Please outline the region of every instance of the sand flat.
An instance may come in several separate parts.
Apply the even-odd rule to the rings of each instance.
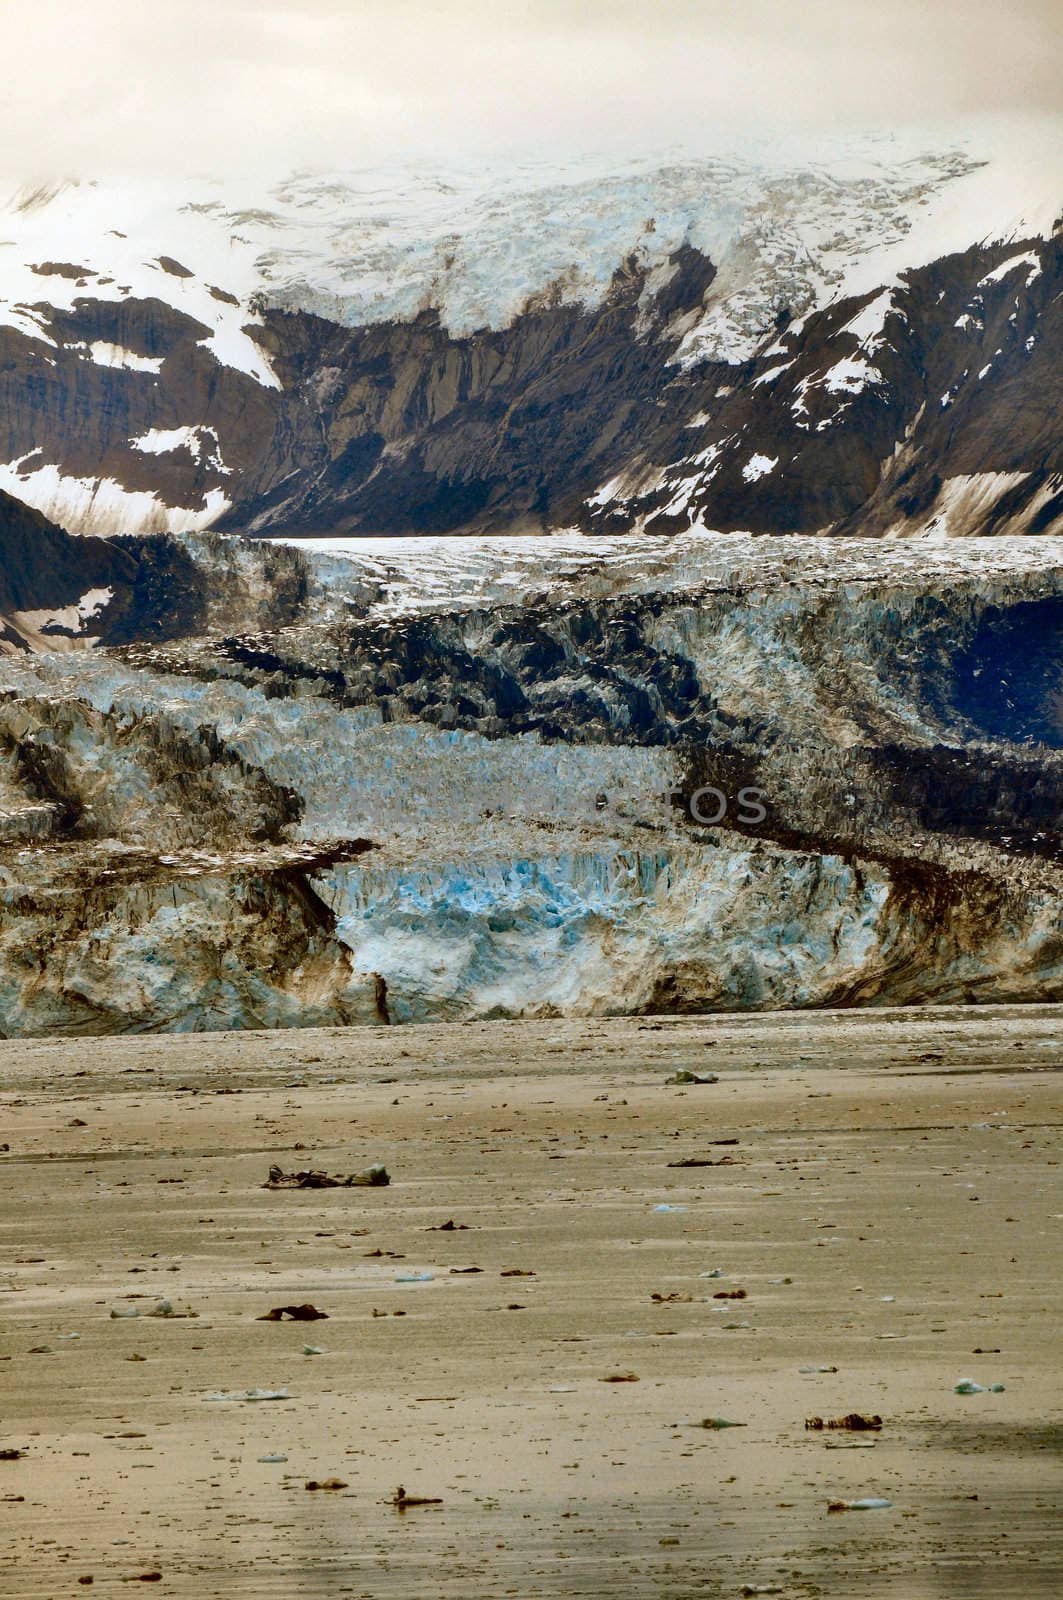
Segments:
[[[0,1445],[26,1452],[0,1468],[3,1521],[0,1592],[26,1597],[122,1593],[142,1574],[161,1572],[151,1592],[184,1596],[730,1596],[748,1592],[856,1597],[1056,1596],[1063,1588],[1059,1269],[1062,1008],[1046,1007],[505,1024],[0,1043],[0,1311]],[[262,1189],[270,1163],[351,1171],[385,1161],[391,1187],[295,1192]],[[808,1433],[806,1416],[881,1413],[881,1434]],[[270,1307],[310,1301],[329,1316],[312,1324],[258,1322]],[[444,1503],[399,1513],[386,1504],[397,1484]],[[829,1513],[830,1500],[888,1498],[890,1509]],[[208,1396],[287,1388],[290,1400],[209,1400]],[[667,1086],[680,1069],[719,1074],[712,1086]],[[160,1297],[195,1316],[146,1316]],[[1004,1392],[956,1396],[966,1376]],[[709,1416],[745,1424],[715,1431],[686,1426]],[[345,1488],[312,1492],[303,1485],[331,1477]]]

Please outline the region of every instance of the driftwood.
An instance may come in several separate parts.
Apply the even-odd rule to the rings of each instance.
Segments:
[[[310,1303],[276,1307],[255,1320],[280,1321],[287,1319],[295,1321],[305,1321],[328,1320],[328,1314],[319,1310]]]
[[[845,1431],[880,1431],[883,1425],[882,1418],[877,1414],[869,1416],[856,1413],[851,1413],[840,1417],[825,1420],[821,1417],[815,1416],[806,1419],[805,1428],[814,1431],[830,1430]]]
[[[373,1166],[360,1173],[345,1175],[329,1175],[322,1171],[309,1170],[286,1173],[278,1166],[274,1165],[269,1168],[269,1177],[263,1187],[269,1189],[315,1189],[358,1186],[389,1186],[391,1179],[385,1167]]]
[[[668,1167],[684,1169],[691,1168],[704,1168],[735,1164],[733,1156],[724,1156],[718,1159],[692,1157],[668,1163]]]

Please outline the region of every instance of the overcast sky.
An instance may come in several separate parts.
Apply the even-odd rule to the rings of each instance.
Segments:
[[[900,126],[1003,113],[1060,112],[1063,101],[1063,0],[298,0],[0,0],[4,66],[0,118],[0,163],[9,176],[249,169],[282,172],[298,165],[362,164],[395,154],[488,155],[499,150],[568,156],[584,149],[635,151],[677,144],[711,147],[736,132],[773,126],[784,134],[877,124]]]

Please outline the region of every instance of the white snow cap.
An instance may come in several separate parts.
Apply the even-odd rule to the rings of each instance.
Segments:
[[[414,315],[434,306],[453,335],[507,324],[535,294],[555,285],[564,300],[598,304],[619,264],[633,252],[651,272],[686,242],[707,253],[720,270],[700,313],[687,325],[680,360],[743,359],[765,345],[775,314],[785,306],[797,317],[835,299],[892,285],[903,271],[986,239],[1028,239],[1049,233],[1063,209],[1056,124],[1022,123],[964,133],[857,136],[802,150],[751,144],[725,153],[543,161],[509,159],[429,169],[422,164],[300,174],[272,186],[248,180],[129,179],[30,186],[1,206],[0,320],[48,344],[48,310],[85,299],[159,298],[211,329],[202,343],[218,360],[272,387],[279,383],[253,333],[259,303],[314,312],[349,325]],[[87,358],[146,371],[152,359],[93,344]]]

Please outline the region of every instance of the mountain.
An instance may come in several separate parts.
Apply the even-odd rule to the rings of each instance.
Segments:
[[[92,537],[75,539],[39,514],[0,491],[0,652],[34,647],[50,651],[87,637],[96,619],[114,603],[116,590],[128,594],[135,580],[136,564],[131,556],[114,545]]]
[[[260,191],[217,182],[51,184],[20,192],[0,216],[0,487],[76,534],[191,533],[209,528],[258,534],[679,530],[695,525],[763,533],[1040,533],[1062,526],[1063,461],[1059,436],[1063,186],[1050,157],[1028,145],[973,141],[924,151],[874,141],[801,163],[764,155],[557,167],[304,174]]]
[[[296,553],[273,545],[232,546],[217,536],[130,535],[117,540],[74,536],[0,490],[0,657],[28,653],[84,652],[102,645],[174,639],[225,627],[242,628],[293,621],[307,598],[306,572]]]

